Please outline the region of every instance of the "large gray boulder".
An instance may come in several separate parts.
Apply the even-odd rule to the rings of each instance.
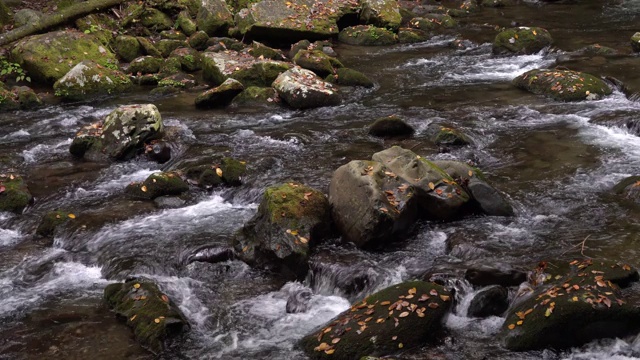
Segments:
[[[256,58],[250,54],[245,52],[239,52],[232,50],[221,52],[207,52],[203,53],[202,64],[204,80],[213,85],[221,85],[227,78],[232,78],[242,83],[244,87],[258,86],[263,87],[270,87],[274,80],[282,73],[290,69],[292,65],[286,62]]]
[[[402,18],[398,1],[394,0],[362,0],[360,1],[362,8],[360,15],[360,19],[362,23],[374,25],[380,27],[394,30],[398,30],[402,22]]]
[[[66,100],[77,101],[87,100],[92,98],[111,95],[120,94],[131,88],[132,83],[128,76],[119,71],[104,67],[93,61],[85,60],[75,66],[54,84],[55,95]]]
[[[209,36],[213,36],[217,34],[225,31],[234,24],[233,15],[224,0],[203,0],[202,5],[199,10],[196,18],[196,22],[198,30],[205,31]]]
[[[400,238],[409,231],[417,217],[416,199],[413,188],[404,181],[390,169],[378,162],[355,160],[338,168],[334,173],[329,188],[329,202],[331,203],[333,219],[344,240],[352,242],[359,247],[365,247],[379,245]]]
[[[290,106],[297,109],[313,108],[317,107],[338,105],[342,100],[336,88],[331,84],[323,80],[311,71],[298,67],[294,67],[278,76],[272,85],[280,97]]]

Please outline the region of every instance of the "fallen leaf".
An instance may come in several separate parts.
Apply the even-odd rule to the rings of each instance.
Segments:
[[[523,324],[523,320],[520,320],[515,323],[518,325],[522,325]]]
[[[381,306],[385,306],[390,304],[392,302],[388,301],[384,301],[380,303]]]
[[[132,286],[136,289],[140,288],[141,285],[138,283],[137,283]]]
[[[473,176],[473,172],[474,171],[470,170],[468,172],[469,177],[472,177]]]
[[[508,327],[508,329],[512,330],[516,327],[515,324],[509,324]]]
[[[399,316],[400,318],[407,317],[410,313],[407,311],[400,313]]]
[[[165,301],[163,302],[167,303],[169,302],[169,298],[167,297],[168,296],[163,294],[161,297],[162,301]]]
[[[340,342],[341,338],[335,338],[330,342],[333,344],[338,344],[336,343]]]
[[[433,184],[431,181],[428,185],[431,190],[434,190],[435,188],[434,182]]]
[[[147,192],[147,187],[143,185],[141,188],[142,193],[143,192]]]
[[[318,345],[318,346],[313,349],[316,351],[324,351],[330,349],[331,347],[330,345],[324,342]]]
[[[327,349],[329,350],[325,350],[325,353],[329,355],[333,354],[335,351],[335,349]]]
[[[450,297],[451,296],[444,295],[440,295],[440,298],[443,299],[441,300],[445,302],[449,301]]]
[[[398,346],[398,348],[403,348],[403,343],[399,343]]]
[[[438,296],[438,293],[436,289],[432,289],[429,294],[433,296]]]
[[[0,186],[0,193],[2,193],[6,191],[6,187],[4,186]]]
[[[304,237],[300,236],[298,239],[301,243],[306,244],[308,243],[308,239]]]
[[[325,334],[331,331],[332,329],[333,328],[329,327],[325,329],[324,329],[323,333],[325,333]]]
[[[155,323],[159,323],[162,321],[158,318],[157,318],[155,319],[154,320]]]
[[[138,316],[136,315],[138,314],[134,315],[128,320],[132,321],[136,319],[135,318]]]
[[[308,201],[310,197],[313,193],[311,192],[306,192],[304,195],[304,199]]]
[[[392,340],[394,341],[397,340],[397,336],[393,335],[395,336],[392,336]]]
[[[75,219],[77,217],[73,214],[71,213],[67,215],[69,216],[68,217],[71,219]]]
[[[429,307],[433,309],[435,309],[439,307],[440,306],[436,303],[432,302],[428,304],[428,308]]]

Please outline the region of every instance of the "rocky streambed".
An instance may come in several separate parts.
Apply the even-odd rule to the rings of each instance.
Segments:
[[[0,358],[193,359],[373,359],[639,359],[638,216],[639,136],[637,121],[640,72],[634,37],[640,6],[636,1],[493,1],[437,2],[382,1],[292,2],[265,0],[246,4],[222,1],[125,3],[106,12],[89,15],[6,46],[5,60],[19,64],[31,81],[4,76],[0,122]],[[13,17],[6,35],[25,12],[12,4]]]

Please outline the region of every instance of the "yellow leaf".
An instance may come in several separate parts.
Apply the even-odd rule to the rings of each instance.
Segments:
[[[331,347],[330,345],[324,342],[318,345],[318,346],[313,349],[316,351],[324,351],[330,349]]]
[[[449,301],[450,297],[451,296],[443,295],[438,296],[443,300],[441,301],[447,302],[445,301]]]
[[[298,238],[301,243],[306,244],[308,243],[308,239],[304,237],[299,236],[301,237]]]
[[[335,338],[331,341],[332,344],[336,344],[342,339],[340,338]]]
[[[434,190],[435,188],[434,182],[433,184],[431,181],[428,185],[431,190]]]
[[[325,353],[329,355],[333,354],[335,351],[335,349],[327,349],[329,350],[325,350]]]
[[[553,312],[553,308],[549,307],[551,308],[547,308],[547,310],[545,312],[545,317],[549,317],[552,313]]]
[[[410,312],[406,311],[399,314],[400,319],[401,318],[406,317],[410,314],[408,313]]]
[[[222,173],[222,169],[218,168],[216,168],[216,174],[220,177],[222,177],[223,171]]]
[[[535,37],[537,34],[537,33],[534,29],[532,32]]]
[[[142,193],[143,192],[147,192],[147,187],[143,185],[141,188]]]
[[[242,251],[243,253],[247,251],[249,248],[248,244],[247,246],[243,247]]]
[[[147,297],[145,296],[140,296],[140,300],[146,300]]]
[[[401,348],[399,349],[403,348],[403,343],[399,343],[398,346],[398,348]]]
[[[474,171],[470,170],[468,172],[469,177],[472,177],[473,176],[473,172]]]
[[[413,287],[415,288],[412,288],[408,290],[408,294],[411,294],[412,295],[416,293],[417,292],[417,288]]]
[[[515,324],[509,324],[508,327],[511,331],[512,330],[515,328]]]
[[[68,217],[71,219],[75,219],[77,217],[73,214],[71,213],[67,215],[69,216]]]
[[[136,315],[134,315],[130,318],[130,321],[136,320],[134,319],[138,316]]]
[[[572,299],[573,302],[577,302],[578,301],[578,297],[576,296],[575,295]]]
[[[296,230],[292,230],[290,233],[290,234],[295,236],[298,235],[298,231]]]
[[[522,325],[523,324],[523,320],[520,320],[515,323],[518,325]]]
[[[132,286],[136,289],[140,288],[141,285],[138,283],[137,283]]]
[[[155,324],[156,323],[160,323],[161,320],[159,318],[155,318],[157,319],[154,319]]]

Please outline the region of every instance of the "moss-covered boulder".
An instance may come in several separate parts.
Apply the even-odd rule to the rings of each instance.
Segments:
[[[450,16],[445,14],[426,14],[422,17],[413,18],[409,22],[409,26],[415,29],[426,31],[433,31],[449,29],[453,28],[457,26],[457,21]]]
[[[143,50],[137,38],[133,36],[125,35],[120,35],[114,39],[112,46],[117,56],[125,62],[130,62],[143,54]]]
[[[268,59],[282,61],[286,59],[282,52],[280,50],[272,48],[261,43],[256,41],[253,41],[250,48],[248,49],[248,53],[257,58],[264,59]]]
[[[143,56],[135,59],[131,61],[130,65],[127,70],[128,73],[135,74],[151,74],[158,73],[164,61],[159,58],[151,56]]]
[[[545,29],[537,27],[518,27],[504,30],[497,35],[493,43],[493,54],[532,54],[538,52],[553,43],[553,40],[549,32]]]
[[[119,107],[110,113],[106,118],[103,125],[101,138],[104,146],[104,152],[113,159],[124,160],[131,158],[143,147],[144,143],[161,137],[164,132],[164,127],[161,116],[156,106],[152,104],[138,104],[134,105],[124,105]]]
[[[617,50],[609,47],[598,44],[593,44],[584,47],[572,53],[571,55],[578,56],[612,56],[620,54]]]
[[[364,74],[354,69],[341,67],[334,70],[334,73],[327,76],[325,79],[327,82],[344,86],[359,86],[369,88],[373,87],[375,84]]]
[[[187,45],[186,41],[180,40],[162,39],[156,42],[155,46],[162,57],[169,57],[173,51],[180,47],[186,47]]]
[[[198,108],[218,108],[225,107],[231,104],[233,98],[239,94],[244,90],[244,86],[239,81],[229,78],[222,84],[214,88],[205,91],[196,97],[195,102],[195,106]]]
[[[240,52],[232,50],[221,52],[207,52],[203,53],[203,79],[213,85],[220,85],[228,78],[232,78],[240,82],[246,87],[254,86],[269,87],[278,76],[292,67],[290,63],[265,59],[258,59],[245,52]]]
[[[616,184],[612,189],[614,193],[623,197],[625,201],[627,201],[640,206],[640,176],[631,176],[626,178],[625,178]]]
[[[603,280],[611,282],[621,288],[625,288],[640,280],[640,275],[635,267],[631,266],[627,263],[604,258],[587,259],[565,258],[559,258],[557,259],[548,259],[543,262],[546,266],[544,272],[546,276],[543,282],[547,283],[556,281],[567,275],[576,276],[580,278],[585,276],[588,273],[601,275]]]
[[[431,141],[438,145],[451,146],[462,146],[467,145],[471,143],[470,139],[464,134],[458,130],[450,127],[444,126],[437,124],[433,124],[429,126],[428,131],[430,135]]]
[[[289,277],[300,279],[304,279],[308,270],[308,260],[311,249],[330,235],[331,223],[329,203],[323,193],[298,183],[291,182],[267,188],[258,209],[257,214],[238,232],[233,241],[233,246],[238,258],[251,265],[282,273]]]
[[[193,20],[190,15],[188,11],[183,11],[178,14],[176,21],[176,26],[183,32],[188,36],[192,36],[197,30],[197,24]]]
[[[197,83],[195,76],[179,72],[178,73],[165,77],[158,81],[158,87],[154,90],[158,89],[162,89],[166,90],[171,89],[175,89],[179,91],[183,89],[189,89],[195,87]]]
[[[125,190],[126,194],[134,198],[139,199],[152,200],[161,196],[172,196],[179,195],[189,190],[189,185],[182,179],[178,173],[174,172],[161,172],[152,174],[145,180],[141,183],[132,183],[127,186]]]
[[[36,230],[36,234],[45,237],[51,237],[54,235],[56,228],[62,225],[71,220],[76,218],[75,214],[65,211],[59,210],[51,211],[46,213],[41,220],[41,221]]]
[[[327,55],[320,50],[299,50],[293,60],[294,63],[302,68],[310,70],[322,77],[324,77],[334,72],[334,68],[341,68],[343,66],[338,60]]]
[[[104,299],[109,307],[115,312],[118,317],[123,319],[129,327],[131,327],[137,341],[154,353],[159,353],[165,350],[167,342],[179,335],[190,327],[188,322],[175,303],[152,282],[141,280],[134,280],[130,282],[109,284],[104,291]]]
[[[208,189],[222,185],[233,186],[237,186],[241,185],[243,179],[246,174],[246,162],[232,158],[226,157],[206,164],[197,164],[186,167],[183,171],[191,183],[203,188]]]
[[[103,45],[109,45],[114,38],[113,32],[117,29],[117,23],[106,14],[102,13],[100,14],[91,14],[77,20],[75,22],[76,27],[82,32],[91,34],[100,40]]]
[[[396,30],[399,28],[402,21],[402,17],[400,13],[400,8],[397,0],[361,0],[360,3],[362,8],[359,16],[361,23],[368,24],[387,29]]]
[[[304,50],[309,50],[313,49],[313,47],[310,41],[305,39],[306,40],[301,40],[291,45],[290,49],[288,53],[289,58],[292,59],[296,56],[299,51]]]
[[[426,31],[421,29],[405,28],[400,28],[398,32],[398,39],[399,43],[404,44],[408,44],[422,42],[429,40],[432,36]]]
[[[223,0],[204,0],[199,10],[196,18],[196,22],[198,30],[205,31],[209,36],[213,36],[219,33],[224,33],[225,35],[228,28],[234,25],[233,15],[230,11],[225,1]]]
[[[10,90],[5,88],[0,84],[0,112],[7,111],[12,111],[20,109],[26,110],[33,109],[43,104],[42,101],[32,88],[24,86],[18,86],[14,87]]]
[[[71,30],[67,30],[45,33],[47,34],[29,36],[19,41],[12,49],[11,56],[12,60],[20,64],[23,69],[28,72],[33,81],[43,82],[52,84],[66,74],[79,62],[86,60],[91,60],[105,67],[111,67],[117,63],[115,55],[94,36]]]
[[[374,122],[369,128],[368,133],[371,135],[378,137],[408,136],[410,136],[416,131],[401,118],[395,115],[390,115],[392,116],[383,117],[376,120]]]
[[[347,0],[302,0],[293,2],[285,0],[261,0],[238,12],[235,17],[238,30],[238,35],[256,39],[278,39],[292,43],[304,39],[313,40],[330,38],[338,34],[339,29],[337,23],[339,19],[348,14],[357,14],[360,7],[358,3]]]
[[[153,31],[157,31],[157,32],[170,29],[173,27],[174,23],[170,16],[159,10],[154,8],[149,7],[145,7],[139,19],[141,24],[147,28]]]
[[[11,173],[2,173],[0,176],[0,211],[6,211],[20,214],[33,200],[33,198],[23,178],[19,175]]]
[[[329,188],[329,201],[332,207],[332,216],[337,228],[345,241],[352,242],[359,247],[370,247],[384,244],[391,241],[400,239],[407,234],[417,217],[417,205],[413,188],[407,184],[389,169],[379,162],[355,160],[338,168],[333,174]]]
[[[188,42],[189,46],[194,49],[201,51],[206,49],[208,44],[209,36],[203,31],[197,31],[189,37]]]
[[[548,348],[562,349],[581,345],[595,339],[622,337],[637,333],[640,328],[640,308],[627,302],[623,297],[617,285],[607,278],[606,273],[593,266],[598,260],[587,259],[583,261],[576,260],[570,261],[576,265],[576,271],[572,271],[539,287],[527,298],[509,310],[499,336],[503,339],[505,347],[510,350],[519,351]],[[631,268],[627,266],[629,273]]]
[[[359,25],[357,26],[348,27],[340,31],[338,38],[340,42],[352,45],[365,46],[378,46],[391,45],[398,42],[397,35],[391,31],[383,28],[379,28],[371,25]]]
[[[192,48],[188,47],[180,47],[172,51],[169,57],[172,58],[177,58],[180,62],[182,70],[186,72],[192,72],[200,70],[202,66],[202,55],[196,50]]]
[[[7,89],[0,85],[0,112],[19,110],[20,105],[17,99],[16,93]]]
[[[635,52],[640,52],[640,32],[636,32],[631,38],[630,41],[632,50]]]
[[[160,57],[162,56],[161,52],[157,49],[153,42],[152,42],[148,39],[147,38],[138,36],[136,38],[142,48],[145,55],[156,57]]]
[[[350,309],[342,313],[318,330],[304,337],[299,343],[310,359],[324,359],[351,360],[374,354],[382,356],[392,354],[434,342],[438,339],[443,327],[443,320],[452,304],[453,294],[441,285],[420,281],[410,281],[389,287],[371,295],[363,300],[352,305]]]
[[[467,312],[467,316],[472,317],[484,318],[490,316],[500,316],[508,309],[509,303],[509,292],[507,288],[499,285],[493,285],[478,291],[471,301]]]
[[[76,101],[81,101],[103,96],[118,94],[118,95],[128,90],[132,85],[131,80],[124,74],[119,71],[104,67],[93,61],[84,60],[74,67],[54,84],[55,95],[65,100]]]
[[[273,106],[278,104],[280,100],[279,99],[277,93],[274,88],[268,87],[248,87],[234,98],[231,105],[246,106],[250,106],[254,105],[261,106]]]
[[[340,105],[341,99],[336,88],[332,85],[324,81],[312,72],[298,67],[294,67],[278,76],[272,85],[280,97],[290,106],[297,109],[312,108],[326,106]]]
[[[82,127],[76,134],[70,146],[69,150],[72,155],[79,158],[87,157],[86,156],[88,152],[95,154],[93,155],[101,154],[102,146],[102,123],[98,122]]]
[[[452,177],[434,163],[409,150],[396,146],[372,155],[372,160],[379,162],[388,168],[402,183],[406,183],[416,193],[415,197],[424,213],[428,217],[441,220],[451,220],[466,214],[471,210],[470,197],[466,190]]]
[[[601,79],[593,75],[586,73],[568,70],[558,70],[539,69],[529,71],[517,77],[513,80],[513,84],[517,87],[528,91],[538,95],[544,95],[555,100],[564,101],[596,100],[612,93],[610,86]]]
[[[20,9],[16,11],[13,15],[13,25],[16,27],[21,27],[35,22],[39,20],[43,16],[42,12],[31,9],[26,8],[24,9]]]
[[[165,30],[160,32],[160,38],[162,39],[179,40],[183,41],[187,40],[187,35],[181,31],[180,31],[176,29],[168,29],[170,30]]]

